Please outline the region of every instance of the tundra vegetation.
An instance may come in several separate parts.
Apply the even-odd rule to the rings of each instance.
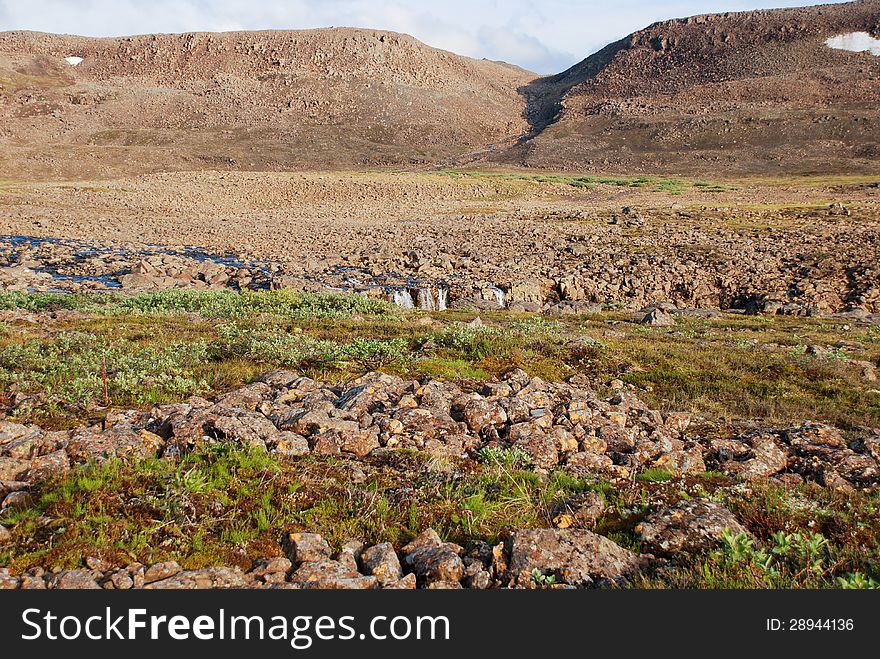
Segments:
[[[713,319],[681,317],[670,327],[646,327],[621,310],[554,319],[528,314],[459,311],[426,314],[355,296],[274,292],[252,293],[174,291],[131,296],[0,293],[0,382],[9,421],[58,431],[98,422],[116,409],[141,409],[234,391],[272,369],[287,369],[322,382],[344,383],[374,370],[412,379],[449,381],[467,391],[514,368],[553,383],[581,376],[601,395],[622,383],[658,411],[690,413],[701,432],[723,434],[739,424],[780,427],[814,420],[849,430],[880,425],[880,392],[862,367],[880,360],[880,335],[875,327],[835,319],[726,315]],[[26,505],[4,509],[0,522],[12,531],[12,542],[0,549],[0,565],[17,575],[37,566],[79,567],[92,555],[112,563],[176,561],[187,570],[219,565],[249,568],[255,559],[278,554],[278,530],[319,533],[337,550],[349,539],[402,546],[428,527],[465,548],[500,542],[515,529],[554,527],[564,501],[593,492],[605,503],[591,528],[631,551],[647,551],[636,528],[658,506],[699,498],[722,504],[740,520],[747,534],[726,533],[720,543],[678,557],[631,580],[637,587],[875,587],[880,561],[876,491],[841,491],[811,483],[762,480],[745,483],[719,471],[683,475],[661,467],[645,467],[626,480],[536,466],[526,450],[487,445],[465,460],[404,449],[354,461],[338,456],[305,455],[291,460],[262,449],[220,442],[195,448],[174,461],[154,457],[87,462],[37,485]],[[538,570],[532,578],[534,587],[555,587],[556,575]]]

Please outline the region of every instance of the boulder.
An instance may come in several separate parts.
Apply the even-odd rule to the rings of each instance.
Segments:
[[[365,574],[376,577],[380,585],[384,587],[398,582],[403,576],[401,565],[398,557],[391,543],[383,543],[364,550],[361,556],[361,561]]]
[[[635,528],[646,548],[660,554],[671,555],[682,552],[697,553],[716,547],[721,543],[724,534],[727,530],[736,535],[749,533],[729,510],[718,504],[707,500],[683,500],[651,515]]]
[[[515,532],[510,540],[506,575],[509,580],[522,586],[531,586],[533,571],[538,570],[544,574],[556,576],[557,582],[577,586],[589,586],[594,584],[596,579],[615,579],[632,575],[640,570],[643,560],[639,555],[621,547],[609,539],[586,530],[574,529],[529,529]]]
[[[282,544],[285,552],[290,561],[295,565],[308,562],[314,562],[329,559],[331,555],[331,550],[328,544],[321,535],[312,533],[291,533],[286,535]]]

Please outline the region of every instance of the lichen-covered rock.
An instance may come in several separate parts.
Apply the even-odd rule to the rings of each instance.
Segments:
[[[605,500],[599,492],[587,491],[570,497],[559,504],[554,512],[553,522],[556,527],[561,529],[570,528],[592,528],[604,513],[606,508]]]
[[[366,549],[361,555],[361,561],[365,574],[375,576],[381,586],[386,586],[397,582],[404,576],[399,559],[391,543],[383,543]]]
[[[166,579],[176,575],[182,572],[181,566],[175,562],[164,562],[152,566],[145,571],[144,578],[144,582],[148,584]]]
[[[356,571],[338,562],[327,559],[314,562],[308,562],[301,565],[290,577],[290,581],[304,588],[313,589],[369,589],[376,588],[378,584],[377,578],[373,576],[365,576]]]
[[[219,396],[216,401],[217,408],[224,408],[232,410],[239,410],[256,411],[263,401],[269,398],[272,392],[272,388],[268,383],[258,380],[239,389]]]
[[[271,439],[272,451],[280,457],[289,458],[304,456],[309,454],[310,448],[308,439],[298,434],[287,431],[282,431],[274,435]]]
[[[89,570],[80,569],[76,570],[65,571],[54,574],[48,579],[48,588],[53,589],[76,590],[101,589],[100,585],[96,581],[94,573]]]
[[[113,458],[141,458],[152,457],[156,455],[157,448],[150,439],[143,436],[128,424],[122,424],[110,427],[103,431],[99,431],[93,428],[85,429],[74,434],[66,447],[67,454],[73,462],[81,463],[94,460],[100,462]]]
[[[556,438],[545,430],[545,425],[539,422],[533,421],[514,425],[510,428],[509,441],[513,447],[521,449],[529,455],[536,466],[544,468],[549,468],[558,464],[559,457]]]
[[[533,572],[537,570],[546,575],[554,575],[559,583],[581,586],[591,586],[597,578],[612,579],[629,576],[639,571],[642,565],[642,558],[637,554],[621,547],[609,539],[586,530],[574,529],[529,529],[514,533],[509,544],[509,557],[506,569],[506,578],[514,583],[527,587],[531,585]]]
[[[18,458],[4,457],[0,457],[0,481],[24,481],[28,474],[30,467],[30,461]]]
[[[63,474],[70,470],[71,466],[67,452],[63,449],[58,450],[32,459],[27,477],[30,482],[40,482]]]
[[[461,547],[450,543],[442,543],[441,545],[421,547],[406,555],[405,562],[412,567],[418,578],[428,584],[439,582],[460,582],[465,574],[465,567],[460,555],[462,551]]]
[[[7,568],[0,568],[0,590],[14,590],[19,588],[19,578],[10,575]]]
[[[635,528],[645,546],[656,553],[671,555],[681,552],[701,552],[721,544],[724,533],[728,531],[735,535],[749,533],[730,511],[718,504],[707,500],[684,500],[652,514]]]
[[[780,472],[786,468],[788,461],[787,453],[778,447],[776,437],[772,434],[759,433],[744,435],[735,440],[721,439],[713,441],[711,445],[720,469],[727,473],[742,479],[751,481],[766,478]]]
[[[462,417],[470,430],[474,433],[479,434],[486,428],[490,426],[499,426],[503,424],[507,421],[507,413],[497,402],[478,397],[470,400],[464,405],[462,412]]]
[[[290,533],[285,536],[283,543],[283,547],[290,561],[295,565],[308,562],[314,562],[329,559],[331,555],[331,550],[328,544],[321,535],[312,533]]]

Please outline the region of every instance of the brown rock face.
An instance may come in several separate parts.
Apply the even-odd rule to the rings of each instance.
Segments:
[[[532,166],[624,170],[704,171],[722,167],[726,172],[807,171],[875,171],[880,145],[880,84],[880,56],[830,49],[824,42],[833,36],[862,31],[876,36],[880,22],[880,1],[869,0],[824,6],[700,16],[658,23],[616,42],[559,75],[542,79],[530,86],[532,115],[536,137],[502,155],[502,159]]]
[[[486,145],[513,140],[527,128],[519,88],[534,79],[534,75],[509,65],[466,58],[429,47],[406,35],[372,30],[328,29],[324,30],[180,34],[101,39],[18,32],[0,33],[0,137],[4,142],[4,155],[13,155],[23,167],[17,176],[64,169],[64,154],[76,148],[76,174],[177,169],[256,169],[325,168],[433,161],[484,149]],[[33,140],[50,149],[40,155],[25,143]],[[84,61],[73,67],[64,60],[74,52]]]

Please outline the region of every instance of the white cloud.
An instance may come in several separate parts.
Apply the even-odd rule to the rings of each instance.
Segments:
[[[144,33],[268,29],[296,29],[335,26],[380,28],[408,33],[433,46],[470,56],[508,61],[541,73],[560,72],[603,46],[657,20],[703,13],[806,4],[806,0],[615,0],[448,0],[430,3],[417,0],[165,0],[0,0],[0,30],[23,29],[94,36],[115,36]]]

